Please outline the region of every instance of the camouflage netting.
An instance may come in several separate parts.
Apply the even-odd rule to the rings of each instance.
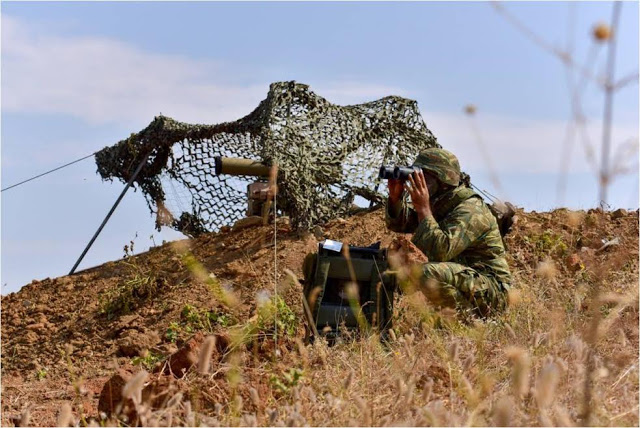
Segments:
[[[278,166],[278,209],[288,214],[294,227],[303,229],[349,213],[357,195],[373,203],[382,201],[385,186],[378,178],[378,170],[381,164],[410,164],[422,148],[439,146],[421,117],[415,101],[394,96],[363,104],[348,106],[334,105],[310,91],[308,85],[292,82],[279,82],[271,85],[268,95],[252,113],[236,121],[212,125],[195,125],[178,122],[165,116],[158,116],[146,128],[113,146],[104,148],[95,156],[99,174],[107,181],[117,177],[126,183],[146,153],[151,153],[135,182],[144,194],[151,211],[157,215],[157,226],[168,225],[190,236],[231,224],[246,215],[246,184],[256,181],[255,177],[215,176],[214,157],[219,156],[247,158]],[[171,206],[172,194],[181,195],[177,206]]]

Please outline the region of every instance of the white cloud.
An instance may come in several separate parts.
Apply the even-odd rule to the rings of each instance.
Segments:
[[[27,23],[6,15],[2,17],[3,29],[3,110],[9,112],[65,114],[80,118],[92,124],[127,123],[146,124],[156,115],[160,113],[188,122],[216,123],[240,118],[254,110],[267,93],[270,82],[257,82],[250,84],[233,83],[234,76],[246,74],[246,70],[234,69],[233,65],[209,60],[195,60],[184,56],[150,53],[120,41],[98,37],[60,36],[33,31]],[[392,93],[401,95],[406,93],[399,88],[356,82],[339,81],[311,88],[332,102],[348,104],[372,100]]]
[[[359,82],[352,80],[345,80],[326,84],[319,84],[315,85],[311,88],[314,92],[328,100],[329,102],[341,105],[347,105],[363,103],[391,95],[410,97],[408,91],[400,87],[370,84]]]
[[[65,114],[75,116],[94,124],[117,122],[147,122],[159,113],[190,120],[211,123],[239,118],[251,111],[265,95],[265,85],[261,84],[243,86],[211,83],[227,80],[225,65],[211,61],[195,60],[180,56],[149,53],[122,42],[100,37],[64,37],[32,31],[26,23],[3,15],[3,110],[12,112]]]
[[[269,82],[235,83],[234,76],[247,74],[231,64],[207,60],[197,60],[178,55],[150,53],[124,42],[100,37],[48,35],[15,18],[4,15],[2,19],[3,29],[3,84],[2,109],[7,112],[46,113],[70,115],[94,124],[116,123],[134,127],[146,125],[154,116],[160,113],[188,122],[216,123],[240,118],[252,111],[267,94]],[[559,172],[566,121],[516,119],[502,116],[488,116],[480,113],[476,119],[480,133],[497,172]],[[424,119],[443,145],[458,154],[464,169],[478,171],[487,169],[469,120],[464,114],[445,114],[434,112],[423,112]],[[399,87],[362,82],[353,79],[313,83],[312,90],[332,102],[344,105],[365,102],[389,95],[412,96],[410,92]],[[576,142],[569,172],[590,171],[581,143]],[[614,126],[613,141],[618,143],[632,137],[637,137],[637,123]],[[592,128],[589,133],[596,144],[600,137],[600,129]],[[595,146],[597,157],[600,149]]]
[[[562,170],[563,151],[567,122],[559,120],[539,120],[516,118],[478,113],[473,119],[462,113],[457,115],[422,112],[427,125],[438,138],[441,145],[459,155],[462,168],[472,171],[487,171],[489,167],[480,149],[478,134],[496,172],[545,173],[554,173]],[[582,137],[576,136],[568,171],[573,173],[590,172],[592,169],[585,153]],[[616,153],[621,146],[631,138],[638,138],[638,123],[626,124],[615,124],[612,130],[612,154]],[[586,133],[590,138],[596,164],[599,168],[601,129],[598,120],[593,120]]]

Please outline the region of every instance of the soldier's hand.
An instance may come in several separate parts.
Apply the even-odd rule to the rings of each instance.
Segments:
[[[386,181],[388,181],[389,197],[391,203],[394,204],[398,202],[401,199],[404,188],[404,183],[402,180],[390,179]]]
[[[417,170],[410,175],[408,181],[404,183],[404,187],[408,192],[411,198],[413,205],[413,207],[418,217],[418,220],[421,221],[429,215],[431,215],[430,196],[428,188],[422,170]]]

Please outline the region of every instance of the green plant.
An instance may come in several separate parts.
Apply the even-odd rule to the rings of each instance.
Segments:
[[[185,322],[191,325],[196,328],[202,328],[204,327],[199,313],[197,308],[189,304],[185,304],[181,313],[181,317],[185,320]]]
[[[179,323],[175,322],[171,322],[169,325],[165,334],[165,337],[171,342],[176,342],[179,336],[182,329]]]
[[[47,372],[46,368],[41,368],[36,371],[35,376],[37,380],[42,380],[47,376]]]
[[[275,296],[264,304],[258,308],[258,313],[257,328],[259,334],[271,336],[275,337],[284,334],[290,336],[295,335],[298,323],[296,315],[280,296]]]
[[[563,240],[561,235],[552,231],[552,230],[547,229],[540,234],[529,237],[525,236],[524,241],[533,245],[537,251],[544,255],[549,255],[562,257],[567,255],[569,251],[569,247]]]
[[[208,322],[214,324],[219,325],[223,327],[227,327],[234,324],[234,321],[229,314],[223,312],[219,312],[214,310],[215,311],[208,311],[206,315]]]
[[[190,304],[185,304],[180,314],[181,322],[172,321],[168,326],[164,337],[173,343],[177,340],[182,332],[189,334],[199,330],[203,330],[209,332],[213,332],[216,326],[227,327],[236,324],[236,322],[231,315],[225,312],[214,310],[207,311],[201,310]]]
[[[282,377],[278,377],[277,375],[271,375],[269,378],[269,382],[273,388],[282,393],[286,393],[293,387],[299,384],[300,381],[303,377],[304,371],[297,368],[292,368],[287,372],[283,373]]]
[[[156,363],[164,360],[164,356],[156,353],[152,351],[148,351],[144,356],[140,356],[132,358],[132,365],[140,365],[149,371],[152,370]]]
[[[164,285],[164,281],[153,276],[150,269],[146,269],[136,263],[132,262],[122,261],[129,267],[131,272],[130,276],[113,289],[109,289],[105,291],[98,297],[100,308],[100,313],[104,314],[110,320],[120,315],[128,314],[139,306],[141,302],[155,295],[160,288]]]
[[[201,311],[197,308],[189,304],[186,304],[181,313],[181,318],[184,320],[185,324],[193,329],[204,329],[212,332],[214,325],[218,325],[225,327],[235,324],[235,320],[227,313],[215,310],[207,311]]]

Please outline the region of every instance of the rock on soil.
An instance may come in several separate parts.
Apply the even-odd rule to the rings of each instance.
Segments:
[[[237,231],[255,226],[263,224],[263,218],[259,216],[251,216],[249,217],[243,218],[234,223],[232,230]]]
[[[98,404],[98,410],[109,415],[117,413],[124,413],[131,421],[135,417],[133,400],[129,399],[124,403],[123,400],[122,390],[126,384],[133,376],[131,372],[124,369],[118,369],[116,373],[105,383],[99,397]]]
[[[158,334],[154,331],[147,331],[141,332],[137,330],[130,329],[128,330],[124,330],[117,342],[118,350],[118,355],[128,357],[144,356],[147,351],[159,344],[161,340]]]
[[[200,355],[201,349],[205,339],[205,335],[201,332],[197,332],[194,336],[187,341],[180,349],[169,357],[167,366],[165,365],[164,374],[173,374],[176,378],[182,378],[191,368],[197,364]],[[229,338],[225,335],[219,334],[215,336],[215,346],[212,351],[211,357],[211,361],[218,362],[224,357],[229,345]]]
[[[121,418],[126,415],[126,420],[130,423],[134,423],[139,418],[134,403],[130,398],[125,400],[122,393],[125,385],[134,377],[134,373],[125,369],[118,369],[114,375],[106,381],[103,387],[98,400],[98,410],[110,416],[112,415]],[[142,403],[148,406],[153,410],[162,408],[167,402],[172,397],[182,389],[183,385],[179,385],[173,376],[169,376],[155,375],[144,387],[141,394]]]
[[[628,214],[627,210],[621,208],[616,210],[611,213],[611,218],[615,220],[624,217],[628,215]]]

